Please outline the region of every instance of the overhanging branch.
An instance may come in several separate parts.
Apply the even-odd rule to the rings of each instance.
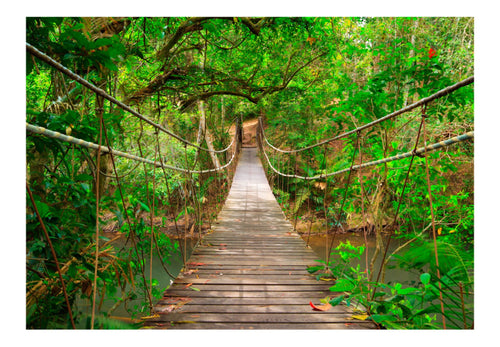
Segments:
[[[170,51],[179,40],[186,34],[190,32],[199,31],[203,29],[202,23],[212,19],[222,19],[234,21],[234,17],[191,17],[180,25],[176,31],[173,35],[162,48],[158,51],[157,56],[158,59],[164,59],[168,57],[170,53]],[[251,32],[255,35],[259,35],[262,28],[267,22],[269,18],[250,18],[244,17],[240,18],[242,24],[248,27]]]

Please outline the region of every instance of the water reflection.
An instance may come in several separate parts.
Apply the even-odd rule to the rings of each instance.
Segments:
[[[117,289],[116,295],[110,297],[107,294],[103,299],[98,292],[96,300],[98,306],[101,304],[101,312],[107,312],[111,310],[110,314],[110,318],[127,322],[132,322],[134,317],[130,313],[134,311],[142,311],[142,315],[149,315],[149,301],[147,297],[139,297],[133,300],[129,300],[125,303],[121,303],[117,306],[117,302],[122,295],[120,288]],[[153,255],[152,271],[154,280],[158,281],[157,289],[161,294],[166,290],[179,274],[183,266],[183,257],[181,251],[173,252],[168,258],[168,263],[163,262],[169,273],[166,272],[159,257],[155,251]],[[78,298],[77,303],[78,309],[83,317],[90,317],[92,309],[92,304],[91,300]],[[183,250],[186,246],[186,258],[188,260],[198,240],[197,238],[187,238],[185,244],[183,239],[179,241],[179,245]],[[117,239],[112,244],[116,251],[123,248],[127,249],[132,248],[131,242],[126,243],[126,236]],[[149,254],[145,255],[145,275],[148,286],[150,282],[150,259]],[[77,328],[82,329],[86,328],[87,323],[85,319],[81,319]],[[117,236],[113,234],[103,233],[104,236],[110,239]],[[159,299],[153,297],[153,306]],[[126,285],[125,292],[130,288],[129,284]],[[172,243],[178,241],[172,239]],[[141,278],[140,285],[143,283]]]
[[[347,233],[340,233],[336,234],[334,240],[332,248],[333,249],[342,243],[350,242],[350,244],[357,247],[362,246],[366,246],[365,250],[359,259],[353,259],[349,265],[355,268],[359,263],[361,271],[365,271],[367,267],[366,264],[366,258],[368,258],[368,267],[376,250],[376,239],[374,235],[367,235],[366,242],[363,233],[351,232]],[[333,235],[318,234],[312,235],[303,234],[302,237],[316,253],[321,260],[326,260],[328,251]],[[410,272],[396,268],[392,268],[388,267],[385,272],[385,282],[389,284],[395,281],[402,283],[415,284],[419,279],[419,274]],[[395,250],[406,242],[405,240],[392,237],[387,255],[389,257]],[[374,273],[377,274],[379,270],[386,241],[384,237],[384,245],[380,251],[374,264]],[[394,265],[394,261],[390,261],[388,265]],[[407,251],[404,248],[401,253]]]

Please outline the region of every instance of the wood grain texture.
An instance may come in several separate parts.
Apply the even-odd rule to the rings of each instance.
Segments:
[[[327,311],[315,311],[309,304],[319,305],[322,298],[340,295],[328,290],[334,282],[318,281],[306,271],[308,266],[317,264],[318,257],[293,230],[291,223],[287,221],[272,193],[254,148],[243,148],[229,195],[214,227],[213,232],[205,236],[191,256],[184,270],[164,294],[163,298],[155,306],[156,316],[145,321],[144,328],[169,329],[373,329],[377,327],[373,323],[353,319],[351,310],[344,306],[336,306]]]

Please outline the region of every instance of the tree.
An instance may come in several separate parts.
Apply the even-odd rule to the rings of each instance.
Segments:
[[[177,103],[183,110],[187,110],[199,100],[203,100],[222,95],[229,95],[243,98],[253,103],[259,102],[262,98],[285,89],[300,72],[325,55],[325,51],[307,44],[305,33],[310,24],[308,20],[273,18],[189,18],[170,22],[171,31],[165,33],[165,40],[154,56],[162,63],[151,82],[131,94],[126,100],[136,102],[159,91],[167,90],[175,94]],[[286,31],[281,30],[284,26],[288,27]]]

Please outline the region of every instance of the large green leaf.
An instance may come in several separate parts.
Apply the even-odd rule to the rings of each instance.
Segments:
[[[351,291],[354,287],[355,289],[355,283],[352,281],[348,279],[338,279],[335,284],[335,285],[329,288],[330,291],[339,292],[346,292]]]

